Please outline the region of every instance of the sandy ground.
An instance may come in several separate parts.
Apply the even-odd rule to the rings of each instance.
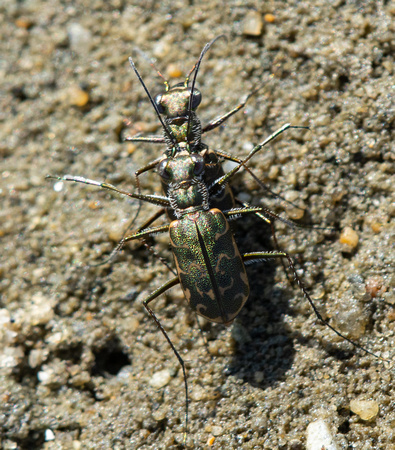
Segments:
[[[219,40],[205,57],[197,81],[204,98],[199,111],[203,124],[232,108],[257,85],[263,87],[227,125],[207,134],[204,140],[210,147],[241,156],[284,123],[309,126],[310,130],[290,130],[260,152],[249,165],[272,190],[307,210],[304,214],[260,188],[245,172],[231,183],[243,199],[270,207],[277,213],[323,229],[294,229],[276,222],[279,244],[295,257],[297,270],[319,309],[333,326],[384,359],[394,360],[394,145],[394,3],[381,1],[239,2],[137,2],[92,0],[77,2],[4,0],[0,7],[1,151],[0,382],[0,448],[7,449],[117,449],[179,448],[183,438],[185,402],[181,369],[165,340],[142,306],[142,299],[173,275],[139,242],[128,245],[110,264],[89,268],[87,264],[105,261],[138,209],[138,204],[90,187],[44,180],[46,174],[73,174],[106,181],[134,191],[134,171],[161,155],[162,145],[122,143],[122,133],[162,133],[156,116],[127,59],[132,55],[152,94],[162,91],[163,83],[149,64],[150,57],[172,84],[183,80],[207,41],[224,33],[229,41]],[[175,288],[152,305],[187,366],[190,394],[188,448],[306,449],[309,423],[325,419],[337,449],[395,449],[394,373],[389,364],[350,345],[319,323],[299,289],[290,284],[279,261],[250,266],[251,297],[233,326],[226,328],[201,322],[204,338],[179,289]],[[269,228],[253,218],[240,218],[237,235],[242,251],[273,249]],[[166,234],[152,240],[153,249],[172,264]],[[141,178],[143,192],[161,192],[156,173]],[[136,223],[141,223],[156,211],[155,206],[143,205]],[[131,120],[129,130],[124,130],[124,119]],[[348,226],[350,237],[339,238]]]

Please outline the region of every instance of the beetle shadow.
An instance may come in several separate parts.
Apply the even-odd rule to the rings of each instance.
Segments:
[[[289,311],[287,299],[280,289],[267,288],[267,284],[273,279],[268,274],[265,266],[266,273],[263,277],[259,269],[248,270],[249,279],[253,281],[249,300],[235,321],[231,332],[236,343],[233,357],[228,367],[227,372],[255,386],[263,389],[282,379],[283,375],[292,366],[295,352],[292,333],[286,328],[283,318]]]
[[[234,354],[228,368],[227,372],[256,387],[263,389],[281,380],[292,365],[295,352],[292,333],[284,322],[283,317],[290,313],[289,300],[289,289],[281,289],[275,286],[275,271],[280,263],[280,258],[276,258],[246,266],[250,287],[250,297],[233,324],[232,333],[233,337],[236,342]],[[235,234],[241,252],[262,251],[271,251],[276,250],[272,243],[270,226],[262,225],[262,221],[252,218],[238,225]]]

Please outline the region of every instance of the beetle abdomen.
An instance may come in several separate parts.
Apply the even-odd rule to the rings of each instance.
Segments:
[[[247,276],[243,262],[227,220],[221,211],[217,209],[212,209],[208,211],[199,211],[195,213],[191,213],[178,220],[172,222],[170,228],[170,235],[171,243],[182,289],[191,308],[200,315],[211,321],[222,323],[229,323],[234,319],[247,300],[249,293],[249,288]]]

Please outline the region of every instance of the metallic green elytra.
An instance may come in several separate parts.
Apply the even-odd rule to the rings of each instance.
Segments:
[[[222,212],[218,209],[211,209],[207,211],[198,211],[194,213],[190,213],[179,220],[173,221],[170,225],[170,241],[181,286],[189,305],[196,313],[213,322],[228,324],[236,317],[249,297],[249,286],[246,271],[228,222]]]

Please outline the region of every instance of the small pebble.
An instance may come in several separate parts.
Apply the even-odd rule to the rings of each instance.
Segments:
[[[378,233],[381,232],[382,228],[383,228],[383,224],[377,221],[372,221],[370,224],[370,226],[372,230],[374,233]]]
[[[284,195],[285,200],[286,200],[289,202],[294,202],[298,200],[300,196],[300,194],[298,191],[294,190],[288,190]]]
[[[81,25],[77,23],[73,23],[68,26],[67,31],[71,49],[77,53],[82,54],[88,53],[92,47],[92,35],[90,31]]]
[[[87,384],[92,380],[88,371],[81,371],[81,372],[72,377],[71,383],[75,386],[79,387],[83,386]]]
[[[169,64],[166,71],[168,77],[171,78],[179,78],[182,76],[182,72],[179,66],[175,64]]]
[[[63,181],[59,181],[57,182],[53,185],[53,187],[54,191],[56,192],[60,192],[63,190],[65,183]]]
[[[53,302],[47,297],[46,297],[41,293],[36,293],[32,298],[32,304],[29,311],[27,311],[25,316],[26,322],[30,323],[31,326],[43,325],[47,324],[54,316]]]
[[[305,211],[304,209],[295,207],[287,207],[286,210],[287,215],[290,219],[295,220],[299,220],[303,218]]]
[[[137,147],[136,145],[130,142],[127,142],[126,145],[126,153],[127,151],[128,155],[131,155],[136,151]]]
[[[51,429],[46,429],[45,432],[45,441],[51,441],[55,440],[55,435]]]
[[[263,24],[262,17],[260,13],[256,11],[252,10],[250,10],[245,17],[243,23],[243,34],[249,36],[260,36],[262,32]]]
[[[50,383],[54,376],[54,374],[53,370],[49,369],[47,370],[39,371],[37,374],[37,379],[42,383],[45,385]]]
[[[272,180],[276,180],[278,178],[280,171],[279,166],[275,165],[272,165],[269,170],[268,177],[268,178]]]
[[[171,378],[171,374],[169,370],[168,369],[164,369],[155,373],[154,374],[149,382],[149,383],[153,388],[157,388],[158,389],[163,387],[167,385],[169,382]]]
[[[162,407],[152,413],[152,417],[157,421],[161,421],[165,419],[167,417],[168,411],[166,407]]]
[[[0,368],[7,368],[9,369],[17,366],[21,362],[24,355],[23,346],[18,346],[16,347],[5,347],[0,349]]]
[[[222,427],[218,426],[213,426],[211,430],[213,435],[216,436],[221,436],[223,433],[223,431]]]
[[[215,437],[214,436],[210,436],[207,441],[207,445],[210,446],[212,446],[213,445],[215,441]]]
[[[353,339],[357,339],[364,335],[370,317],[361,300],[358,295],[354,294],[350,289],[340,296],[345,301],[338,301],[336,312],[333,316],[334,323],[339,331],[346,334],[349,337]],[[366,287],[363,285],[364,291]],[[337,301],[334,298],[333,301]]]
[[[39,367],[46,358],[48,354],[48,352],[42,349],[32,349],[29,354],[28,361],[30,367],[34,369],[34,368]]]
[[[357,399],[350,402],[350,410],[354,413],[358,415],[362,420],[367,421],[371,420],[376,418],[379,412],[379,406],[377,402],[373,400],[359,400]]]
[[[101,202],[97,200],[93,200],[88,202],[88,207],[92,210],[96,210],[101,209]]]
[[[219,356],[221,352],[221,344],[219,340],[213,340],[208,343],[208,350],[211,355],[215,356]]]
[[[327,422],[321,419],[316,421],[309,424],[307,428],[306,450],[339,450],[339,448],[335,442]]]
[[[207,399],[208,395],[208,390],[203,387],[199,385],[195,385],[193,389],[190,394],[190,399],[194,401],[202,401]]]
[[[384,281],[382,277],[380,276],[370,276],[366,281],[365,288],[366,286],[366,291],[374,298],[376,297],[381,290],[383,286]]]
[[[141,438],[145,440],[146,439],[148,438],[150,434],[151,434],[149,430],[145,429],[141,429],[143,430],[140,430],[139,434]]]
[[[73,106],[82,107],[86,106],[89,101],[89,96],[88,92],[78,87],[74,86],[69,89],[67,94],[68,96],[68,100],[69,104]]]
[[[30,19],[26,17],[19,17],[19,18],[15,20],[15,24],[18,28],[22,28],[27,30],[31,28],[33,25],[33,21]]]
[[[268,13],[264,15],[264,21],[268,23],[272,23],[275,22],[275,16],[272,14]]]
[[[357,246],[359,241],[359,237],[355,230],[354,230],[350,227],[345,227],[342,231],[340,235],[340,243],[348,245],[351,249],[355,249]]]

